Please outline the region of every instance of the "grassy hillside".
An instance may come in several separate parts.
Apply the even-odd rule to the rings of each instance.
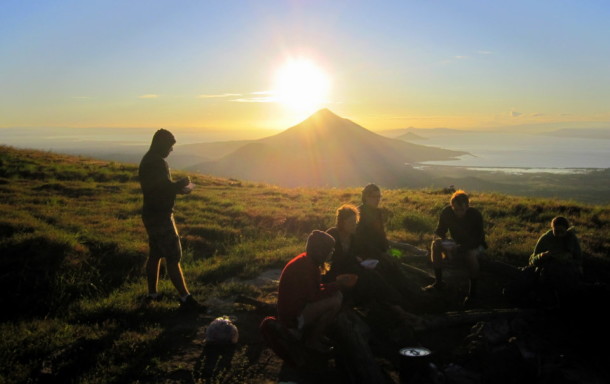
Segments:
[[[143,269],[147,251],[146,235],[140,220],[141,193],[136,178],[135,166],[0,146],[0,304],[3,309],[0,324],[0,382],[52,381],[73,382],[149,382],[166,370],[168,329],[175,325],[173,290],[166,277],[159,288],[170,297],[151,310],[143,311],[138,304],[145,293]],[[343,203],[359,203],[359,189],[291,189],[190,174],[197,187],[192,194],[177,198],[176,218],[183,242],[185,276],[194,295],[201,298],[223,298],[242,293],[257,297],[262,293],[256,287],[239,282],[272,267],[279,267],[303,249],[306,236],[313,229],[325,229],[333,224],[334,209]],[[578,230],[587,259],[585,265],[587,278],[597,278],[598,265],[608,265],[610,246],[609,232],[610,207],[471,192],[472,205],[480,208],[486,221],[490,258],[524,265],[540,233],[546,230],[552,217],[559,214],[569,217]],[[438,214],[448,200],[448,195],[437,190],[384,190],[382,204],[388,211],[387,227],[390,238],[409,242],[424,247],[429,244]]]

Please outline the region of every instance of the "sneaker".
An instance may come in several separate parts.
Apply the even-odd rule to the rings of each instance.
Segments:
[[[204,313],[207,311],[207,307],[201,304],[196,300],[194,299],[192,295],[188,295],[186,299],[185,300],[179,299],[180,305],[180,309],[184,311],[193,312],[199,312]]]
[[[429,285],[422,288],[422,291],[426,292],[441,291],[445,289],[446,287],[446,283],[442,281],[438,282],[434,282],[434,283]]]

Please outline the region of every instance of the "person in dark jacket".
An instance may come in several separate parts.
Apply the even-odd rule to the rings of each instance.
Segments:
[[[562,216],[557,216],[551,220],[551,229],[546,232],[539,238],[533,251],[529,258],[528,266],[521,268],[519,273],[516,277],[503,291],[504,295],[517,304],[563,305],[562,300],[568,303],[575,298],[582,275],[582,253],[579,241],[574,228],[570,226],[568,219]]]
[[[562,216],[557,216],[551,220],[551,229],[545,233],[539,238],[532,254],[529,259],[529,268],[534,268],[538,276],[538,282],[544,289],[555,292],[560,296],[559,299],[563,299],[569,297],[575,292],[583,274],[582,267],[582,253],[579,241],[574,228],[570,226],[568,219]]]
[[[373,307],[385,306],[392,310],[402,321],[413,322],[415,317],[404,310],[401,305],[407,301],[398,290],[388,284],[385,280],[376,270],[376,263],[372,260],[365,261],[355,254],[355,233],[359,215],[357,207],[350,204],[345,204],[337,209],[335,226],[325,231],[335,239],[335,250],[330,261],[330,268],[324,277],[330,281],[334,280],[336,276],[343,274],[355,274],[359,277],[353,290],[346,293],[346,301],[355,304],[362,304]]]
[[[415,293],[419,291],[419,287],[414,285],[404,274],[400,264],[390,253],[390,246],[398,247],[412,253],[425,255],[427,252],[409,244],[393,242],[387,239],[382,211],[379,207],[381,196],[381,189],[376,184],[367,184],[362,191],[362,205],[358,206],[359,218],[356,229],[354,250],[355,254],[363,260],[379,260],[375,270],[384,280],[386,284],[399,292],[403,298],[403,306],[407,304],[407,308],[420,299]]]
[[[435,283],[422,288],[426,291],[442,289],[446,286],[442,276],[442,261],[444,257],[452,258],[457,256],[465,261],[469,272],[469,292],[463,304],[469,305],[476,296],[476,287],[480,271],[478,258],[487,247],[483,225],[483,217],[478,210],[469,206],[469,196],[462,190],[457,190],[450,199],[450,206],[445,207],[441,212],[438,224],[435,233],[436,238],[432,241],[431,252],[431,258],[435,275]],[[452,239],[447,238],[448,231]]]
[[[180,305],[184,309],[205,309],[189,293],[180,264],[182,250],[178,233],[174,220],[173,211],[176,195],[190,193],[190,181],[188,177],[176,181],[172,180],[168,165],[165,160],[171,152],[176,141],[172,133],[164,129],[160,129],[154,134],[151,145],[148,151],[143,157],[139,166],[139,179],[143,195],[142,219],[149,238],[149,255],[146,265],[148,292],[145,302],[149,303],[161,299],[157,289],[161,259],[165,259],[168,274],[172,283],[178,292]]]

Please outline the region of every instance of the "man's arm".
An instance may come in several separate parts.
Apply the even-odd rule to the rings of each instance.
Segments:
[[[172,193],[176,194],[181,193],[184,188],[189,184],[190,180],[188,177],[179,180],[175,182],[171,180],[169,169],[166,162],[160,158],[156,160],[147,162],[142,164],[140,172],[140,179],[144,188],[147,190],[155,190],[167,193]]]
[[[529,259],[529,265],[539,266],[542,262],[544,258],[550,254],[548,242],[547,238],[547,234],[543,234],[538,240],[535,247],[533,252]]]
[[[446,209],[444,209],[441,212],[437,226],[434,232],[436,236],[437,236],[442,239],[446,238],[449,227],[448,218],[447,219]]]

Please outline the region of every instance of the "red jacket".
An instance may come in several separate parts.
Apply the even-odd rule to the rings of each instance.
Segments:
[[[296,328],[298,323],[297,319],[302,312],[306,304],[324,299],[330,296],[339,289],[337,283],[321,284],[321,278],[320,271],[318,267],[314,262],[306,253],[302,253],[290,261],[284,268],[280,277],[278,293],[278,300],[277,307],[279,320],[286,326],[290,328]]]

